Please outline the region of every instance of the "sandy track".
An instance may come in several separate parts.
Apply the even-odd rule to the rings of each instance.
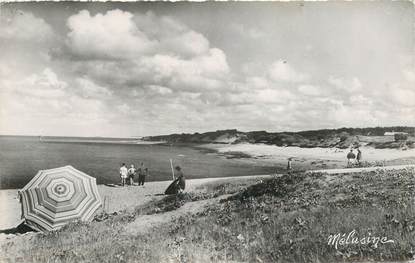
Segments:
[[[393,165],[393,166],[373,167],[364,167],[354,168],[334,169],[313,170],[308,170],[307,173],[320,173],[335,174],[350,173],[367,172],[379,170],[398,170],[415,168],[415,165]]]
[[[171,211],[157,214],[149,215],[145,215],[137,217],[134,221],[128,224],[124,229],[127,235],[132,235],[144,234],[151,231],[155,228],[167,224],[176,218],[192,215],[202,212],[208,207],[213,204],[218,202],[222,199],[229,197],[231,195],[224,195],[219,197],[210,199],[190,202],[186,203],[178,209]]]

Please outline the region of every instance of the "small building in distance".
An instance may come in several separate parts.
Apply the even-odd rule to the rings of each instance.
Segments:
[[[391,131],[393,132],[386,132],[385,131],[384,136],[395,136],[396,134],[401,135],[408,135],[408,133],[404,132],[397,132]]]

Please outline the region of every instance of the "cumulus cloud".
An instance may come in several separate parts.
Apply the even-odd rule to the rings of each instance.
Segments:
[[[88,11],[84,10],[68,18],[68,24],[69,30],[67,44],[70,51],[81,57],[79,62],[74,61],[75,71],[79,73],[83,72],[96,83],[114,88],[132,87],[136,89],[145,89],[150,86],[157,86],[166,87],[172,90],[184,90],[192,92],[198,92],[204,89],[220,89],[225,87],[224,83],[230,71],[225,54],[220,48],[210,47],[209,41],[201,34],[192,30],[178,21],[168,17],[157,17],[151,12],[144,14],[134,14],[118,10],[113,10],[103,14],[90,15]]]
[[[77,55],[95,58],[129,58],[133,56],[141,55],[149,51],[155,43],[149,40],[145,34],[141,32],[132,19],[133,14],[119,10],[112,10],[103,15],[99,13],[92,17],[86,9],[68,18],[67,24],[70,30],[68,34],[68,45],[71,51]]]
[[[176,35],[166,39],[162,39],[161,50],[171,51],[175,53],[181,54],[185,56],[192,56],[205,53],[209,50],[209,41],[201,34],[191,30],[186,32]]]
[[[404,124],[415,118],[415,95],[413,89],[415,78],[410,56],[405,52],[405,34],[389,34],[386,38],[396,40],[394,53],[388,47],[395,43],[387,42],[388,52],[367,52],[359,44],[362,37],[371,48],[385,32],[371,30],[371,37],[360,35],[354,40],[355,25],[350,27],[348,22],[339,26],[347,31],[337,40],[327,27],[327,18],[306,25],[294,18],[295,28],[280,24],[272,17],[256,17],[264,20],[247,19],[219,14],[217,21],[199,21],[197,16],[185,16],[179,11],[166,16],[150,12],[140,13],[140,8],[132,8],[128,11],[114,10],[96,12],[95,8],[88,6],[88,10],[69,9],[60,17],[47,18],[50,14],[42,13],[43,19],[28,12],[2,12],[0,19],[0,61],[0,132],[27,131],[26,133],[128,136],[161,133],[202,131],[229,128],[248,130],[294,130],[330,127]],[[310,29],[326,28],[309,35]],[[217,28],[218,20],[227,25]],[[47,24],[55,19],[60,23]],[[333,39],[333,43],[326,43],[326,39]],[[404,58],[400,63],[398,57]]]
[[[2,10],[2,14],[0,17],[0,39],[7,41],[13,40],[16,41],[31,41],[31,44],[36,43],[40,43],[45,42],[49,40],[53,37],[53,31],[49,24],[46,23],[43,19],[36,17],[31,13],[18,10],[13,12]]]
[[[168,17],[157,17],[153,13],[149,12],[145,14],[134,14],[116,9],[108,11],[104,14],[99,13],[94,16],[90,15],[89,11],[83,10],[68,19],[67,23],[69,30],[67,44],[70,50],[73,54],[84,58],[105,59],[113,58],[126,59],[130,59],[139,57],[149,54],[165,54],[175,56],[191,57],[203,54],[209,52],[209,41],[201,34],[192,30],[180,22]]]

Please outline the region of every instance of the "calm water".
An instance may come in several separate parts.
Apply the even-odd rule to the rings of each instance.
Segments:
[[[216,154],[208,154],[192,147],[181,147],[158,145],[145,145],[90,143],[53,143],[39,142],[38,137],[0,137],[0,189],[17,188],[23,187],[39,170],[53,168],[69,164],[82,171],[96,178],[98,184],[119,182],[118,170],[121,163],[133,164],[137,167],[142,160],[150,170],[150,176],[147,181],[171,180],[170,159],[173,159],[174,165],[179,165],[183,167],[183,171],[187,178],[198,178],[232,176],[238,176],[267,173],[273,172],[273,168],[238,159],[227,159]]]

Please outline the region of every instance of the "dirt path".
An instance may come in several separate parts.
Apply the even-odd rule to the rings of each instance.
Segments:
[[[396,165],[392,166],[374,167],[366,167],[354,168],[334,169],[313,170],[309,170],[305,172],[307,173],[320,173],[335,174],[350,173],[367,172],[379,170],[398,170],[411,168],[415,168],[415,165]]]
[[[208,207],[213,204],[218,202],[222,199],[229,197],[231,195],[225,195],[215,198],[198,201],[195,201],[186,203],[181,207],[175,210],[167,212],[157,214],[149,215],[145,215],[137,217],[134,221],[130,223],[124,228],[125,234],[132,235],[143,234],[151,232],[155,228],[167,224],[175,219],[183,216],[187,216],[194,215],[205,210]]]

